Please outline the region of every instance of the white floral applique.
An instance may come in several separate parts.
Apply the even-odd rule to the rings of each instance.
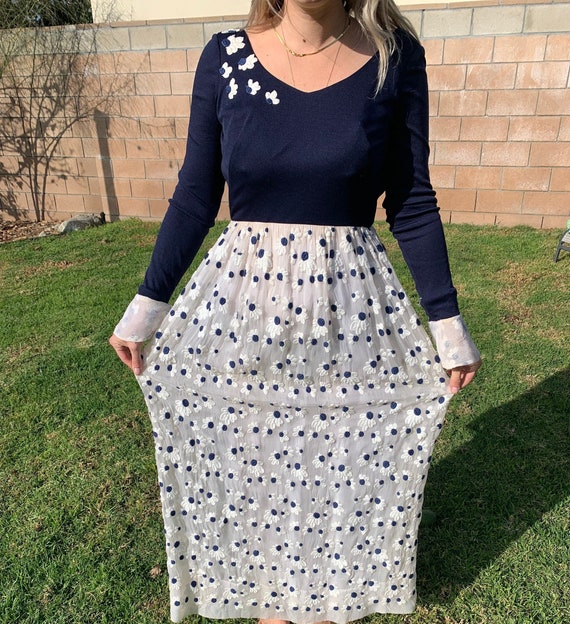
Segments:
[[[226,87],[226,91],[230,100],[234,98],[238,91],[238,86],[234,78],[232,78],[229,83]]]
[[[257,93],[261,88],[259,82],[249,79],[246,88],[246,92],[251,95],[256,95]]]
[[[269,104],[276,105],[280,103],[276,90],[273,90],[273,91],[265,93],[266,102]]]
[[[245,58],[240,58],[238,62],[238,69],[242,71],[252,70],[258,60],[253,53]]]
[[[237,36],[232,34],[222,40],[221,44],[225,48],[228,55],[231,55],[235,53],[239,50],[245,47],[244,36]]]
[[[227,63],[229,62],[224,62],[219,71],[223,78],[228,78],[231,74],[233,70],[233,68]]]

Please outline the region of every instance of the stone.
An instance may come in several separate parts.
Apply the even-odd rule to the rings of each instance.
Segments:
[[[100,226],[106,224],[105,215],[102,211],[99,215],[91,214],[81,214],[63,222],[58,227],[58,231],[61,233],[67,233],[87,229],[87,228]]]

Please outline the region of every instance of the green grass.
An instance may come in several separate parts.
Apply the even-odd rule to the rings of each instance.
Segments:
[[[153,446],[142,397],[131,374],[115,357],[106,340],[143,276],[156,232],[156,225],[128,221],[66,236],[15,242],[0,246],[0,622],[8,624],[167,624],[168,594]],[[419,609],[411,616],[371,616],[368,624],[561,623],[570,621],[569,519],[570,515],[570,329],[570,254],[552,263],[558,233],[519,228],[507,229],[455,226],[447,229],[453,268],[465,318],[486,362],[476,382],[453,400],[426,488],[427,506],[437,511],[438,523],[421,529],[418,571]],[[381,233],[404,285],[412,293],[411,281],[391,237],[382,225]],[[205,243],[210,245],[223,227],[218,223]]]

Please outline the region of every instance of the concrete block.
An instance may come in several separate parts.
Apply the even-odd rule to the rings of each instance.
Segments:
[[[524,32],[567,32],[570,21],[570,3],[562,3],[560,4],[546,4],[542,5],[528,6],[524,22]]]
[[[161,25],[154,26],[142,26],[130,28],[131,50],[139,50],[162,49],[166,48],[166,33],[165,26]]]
[[[421,32],[422,26],[422,11],[418,10],[413,10],[409,11],[405,11],[404,15],[412,24],[418,35],[422,36]]]
[[[442,10],[426,11],[423,17],[422,32],[422,37],[453,37],[464,36],[470,34],[471,27],[472,11],[471,7],[462,9],[446,9]]]
[[[202,48],[205,45],[203,25],[200,23],[186,23],[184,24],[174,24],[166,28],[167,42],[167,47],[171,49],[181,48],[184,49],[196,47]]]
[[[100,27],[96,32],[96,44],[98,52],[106,52],[125,51],[130,50],[130,45],[129,28],[120,28]]]
[[[237,20],[235,21],[224,21],[208,22],[204,23],[204,42],[206,43],[212,38],[214,34],[230,30],[239,30],[245,26],[245,20]]]
[[[500,34],[511,34],[523,32],[523,26],[525,10],[525,6],[500,6],[498,7],[476,7],[473,12],[473,23],[472,34],[477,35]]]

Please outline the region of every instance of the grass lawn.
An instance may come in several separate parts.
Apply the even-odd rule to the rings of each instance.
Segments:
[[[143,399],[131,374],[114,355],[106,340],[143,276],[157,229],[156,225],[131,220],[65,236],[8,243],[0,247],[0,616],[1,624],[167,624],[168,620],[168,589],[153,445]],[[475,383],[453,400],[447,424],[438,444],[426,491],[426,506],[437,511],[438,523],[421,529],[418,569],[419,605],[413,616],[370,616],[368,624],[570,623],[570,253],[552,263],[558,232],[451,225],[447,230],[452,264],[464,315],[486,363]],[[410,295],[414,288],[388,231],[379,226],[395,267]],[[205,243],[211,245],[223,226],[218,223]]]

